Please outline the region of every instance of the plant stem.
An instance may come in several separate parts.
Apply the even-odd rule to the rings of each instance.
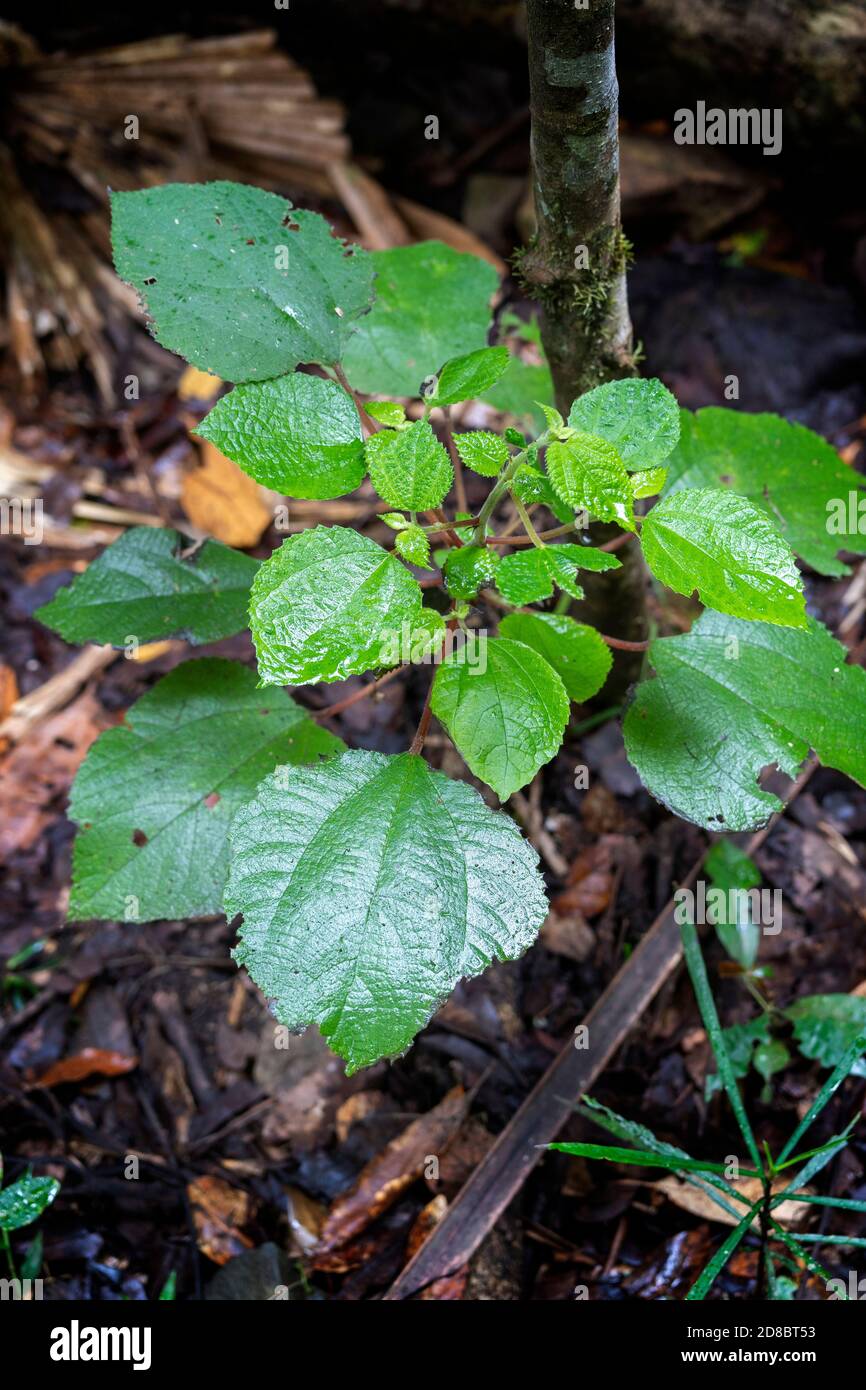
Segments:
[[[446,406],[443,410],[444,423],[442,428],[449,455],[451,459],[454,472],[454,485],[457,504],[459,510],[464,513],[469,512],[462,461],[456,448],[451,426],[450,408]]]
[[[340,364],[335,362],[333,369],[337,381],[350,396],[354,403],[362,426],[367,430],[368,434],[376,434],[381,427],[366,411],[358,393],[350,385]]]
[[[2,1228],[0,1232],[2,1236],[2,1245],[6,1255],[7,1262],[12,1279],[17,1279],[17,1273],[10,1241],[8,1233],[6,1229]]]
[[[376,693],[404,670],[405,666],[398,666],[387,672],[374,681],[341,700],[320,710],[311,711],[311,716],[314,720],[329,718],[336,716],[368,697]]]
[[[409,754],[420,755],[428,732],[432,714],[431,703],[433,688],[433,679],[431,679],[428,689],[423,710],[418,727],[409,749]]]
[[[544,542],[535,529],[527,510],[521,499],[514,496],[513,501],[526,531],[528,538],[535,547],[544,549]]]
[[[511,482],[520,466],[524,461],[529,451],[528,447],[521,450],[509,460],[502,470],[481,509],[473,538],[473,544],[483,544],[485,540],[487,524],[500,501],[508,490]],[[548,432],[544,431],[535,442],[535,446],[540,448],[547,444]]]
[[[651,644],[648,640],[635,642],[617,638],[601,633],[599,633],[603,641],[613,649],[629,652],[646,652]]]

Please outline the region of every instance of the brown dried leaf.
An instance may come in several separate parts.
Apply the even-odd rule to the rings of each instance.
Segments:
[[[203,440],[200,445],[202,465],[185,474],[182,486],[181,499],[185,513],[194,526],[228,545],[243,548],[255,545],[271,521],[271,515],[263,501],[257,484],[209,442]]]
[[[80,1052],[56,1062],[33,1083],[36,1087],[51,1087],[83,1080],[93,1075],[112,1077],[125,1074],[138,1066],[138,1057],[124,1054],[120,1052],[92,1047],[85,1047]]]
[[[251,1200],[247,1193],[214,1176],[205,1175],[190,1182],[187,1187],[199,1249],[217,1264],[221,1265],[253,1246],[253,1241],[239,1228],[247,1224],[251,1215]]]
[[[732,1227],[737,1224],[737,1220],[715,1203],[703,1189],[692,1186],[672,1174],[654,1184],[654,1190],[663,1192],[675,1205],[695,1216]],[[786,1228],[802,1226],[809,1214],[808,1206],[794,1201],[785,1201],[773,1210],[773,1218]],[[730,1184],[751,1203],[760,1197],[762,1189],[760,1178],[740,1178]],[[789,1179],[780,1177],[773,1185],[773,1195],[788,1185]],[[757,1216],[752,1224],[752,1230],[760,1230]],[[806,1188],[807,1194],[812,1189]]]

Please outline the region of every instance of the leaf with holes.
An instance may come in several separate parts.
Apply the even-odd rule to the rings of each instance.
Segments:
[[[713,830],[741,831],[759,828],[782,803],[756,784],[762,768],[774,763],[794,777],[812,747],[820,760],[866,786],[866,748],[862,734],[866,718],[866,671],[846,663],[847,652],[820,624],[810,619],[805,629],[787,629],[772,624],[741,621],[707,609],[688,634],[654,640],[648,653],[656,678],[641,682],[624,721],[626,752],[648,789],[676,814]]]
[[[437,507],[449,491],[453,480],[453,469],[446,450],[436,437],[428,420],[419,420],[401,430],[383,430],[370,437],[366,444],[366,457],[372,485],[388,505],[410,511],[419,511]]]
[[[578,703],[587,700],[602,688],[612,667],[612,655],[610,649],[596,630],[565,615],[543,612],[507,614],[498,627],[502,636],[523,643],[539,653],[559,675],[571,700]]]
[[[136,288],[147,305],[156,339],[197,366],[230,381],[264,380],[291,371],[300,363],[333,364],[340,361],[359,318],[366,313],[373,299],[373,266],[367,253],[356,247],[348,250],[318,213],[297,210],[279,196],[244,184],[219,181],[205,184],[166,184],[145,190],[112,193],[112,237],[117,273]]]
[[[35,617],[71,643],[95,642],[123,648],[133,637],[141,643],[176,636],[197,644],[213,642],[245,629],[251,585],[261,562],[210,539],[197,549],[174,530],[144,526],[130,529],[102,553],[71,585],[58,591],[52,601],[36,610]],[[184,548],[193,551],[183,559]]]
[[[548,910],[535,854],[508,816],[489,810],[476,791],[433,770],[419,757],[407,753],[394,757],[358,749],[315,768],[296,769],[283,784],[269,777],[235,819],[232,831],[231,870],[225,896],[226,914],[244,913],[236,956],[273,1004],[275,1016],[292,1030],[315,1023],[351,1071],[404,1051],[461,978],[478,974],[493,960],[519,956],[533,941]]]
[[[575,510],[584,509],[599,520],[616,522],[625,529],[635,531],[632,486],[626,468],[616,448],[606,440],[596,436],[576,433],[564,440],[554,440],[547,446],[546,457],[547,474],[559,498]]]
[[[665,461],[676,446],[680,431],[679,406],[671,392],[657,379],[646,380],[634,378],[605,383],[585,393],[573,403],[568,420],[569,426],[583,433],[603,438],[614,446],[628,470],[649,469]]]
[[[569,700],[560,676],[538,652],[512,639],[480,637],[477,643],[457,649],[440,664],[434,680],[431,704],[433,713],[443,724],[472,772],[493,788],[502,800],[531,780],[540,767],[554,756],[561,744],[569,712]]]
[[[558,544],[529,548],[507,555],[501,560],[496,577],[497,587],[506,601],[520,606],[540,601],[551,596],[555,585],[575,599],[583,598],[583,591],[577,582],[577,574],[581,568],[596,572],[602,572],[618,568],[621,562],[614,555],[594,547],[571,544]]]
[[[250,620],[262,684],[308,684],[320,681],[335,681],[387,665],[394,633],[413,629],[421,623],[444,630],[442,615],[422,608],[422,593],[416,580],[394,555],[362,534],[347,528],[318,526],[285,540],[260,569],[251,593]]]
[[[224,396],[196,428],[195,433],[208,440],[258,482],[289,497],[318,500],[333,499],[354,491],[362,482],[366,470],[362,432],[355,405],[348,394],[334,382],[297,371],[268,381],[243,383]]]
[[[100,735],[77,773],[70,800],[70,816],[80,826],[74,849],[71,920],[109,919],[136,922],[219,913],[228,860],[227,835],[234,813],[254,792],[260,780],[279,765],[310,762],[343,749],[341,741],[319,726],[283,691],[258,690],[254,673],[236,662],[204,658],[178,666],[136,702],[123,725]]]
[[[702,602],[720,612],[747,619],[762,620],[790,627],[804,627],[807,621],[801,580],[792,552],[765,513],[740,496],[718,489],[690,489],[661,500],[644,519],[640,541],[646,561],[656,578],[679,594],[689,595],[696,590]]]
[[[682,410],[680,442],[668,460],[667,494],[687,488],[729,486],[771,517],[794,552],[819,574],[838,576],[849,573],[849,567],[837,558],[838,550],[866,554],[866,483],[861,475],[845,463],[829,443],[811,430],[768,413],[750,414],[725,408],[709,407],[694,413]]]
[[[417,397],[422,381],[438,372],[447,360],[485,347],[491,316],[491,300],[499,281],[493,266],[475,256],[457,252],[440,242],[431,241],[370,254],[376,274],[374,307],[360,324],[343,358],[345,374],[357,391]]]

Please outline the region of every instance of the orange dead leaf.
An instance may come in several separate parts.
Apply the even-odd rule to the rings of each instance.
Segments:
[[[45,1088],[83,1080],[93,1075],[99,1075],[111,1077],[124,1074],[138,1067],[138,1058],[115,1051],[88,1047],[73,1055],[60,1060],[53,1065],[33,1084],[38,1087]]]
[[[222,1265],[253,1246],[253,1241],[239,1229],[251,1219],[251,1202],[248,1194],[219,1178],[205,1175],[187,1184],[187,1192],[190,1200],[199,1249],[217,1264]]]
[[[202,441],[200,451],[203,464],[186,474],[183,481],[181,499],[186,516],[199,529],[228,545],[243,548],[255,545],[271,521],[271,514],[261,498],[258,485],[208,441]]]

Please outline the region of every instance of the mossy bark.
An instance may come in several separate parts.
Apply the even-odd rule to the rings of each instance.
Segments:
[[[565,416],[575,397],[603,382],[634,374],[635,368],[625,277],[629,249],[620,223],[618,92],[614,56],[614,0],[587,0],[586,8],[576,8],[573,0],[526,0],[532,120],[531,140],[537,227],[533,241],[520,258],[519,274],[541,305],[542,339],[552,372],[557,406]],[[585,576],[586,597],[579,615],[609,635],[635,641],[646,637],[645,576],[639,547],[632,541],[619,552],[624,568],[610,574]],[[620,653],[605,696],[618,698],[640,669],[640,655]],[[616,533],[616,528],[592,528],[595,543]]]

